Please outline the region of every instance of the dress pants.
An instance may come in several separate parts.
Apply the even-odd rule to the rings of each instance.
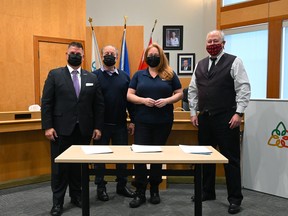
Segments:
[[[110,124],[104,124],[104,127],[102,131],[102,135],[100,140],[98,140],[94,141],[94,145],[109,145],[111,139],[112,145],[128,145],[128,135],[127,124],[125,123],[123,124],[116,125]],[[107,182],[104,179],[104,174],[100,172],[105,170],[105,164],[101,163],[103,164],[94,164],[95,169],[96,173],[95,179],[95,183],[98,187],[99,188],[104,188]],[[127,166],[127,164],[116,164],[116,168],[119,172],[116,176],[116,180],[118,183],[118,187],[122,187],[126,186],[127,182],[127,176],[123,175],[123,171],[122,173],[121,170],[126,170]]]
[[[165,145],[171,131],[173,122],[169,123],[159,124],[157,124],[135,123],[135,131],[134,138],[135,144],[142,145],[140,144],[147,145]],[[158,186],[162,181],[162,177],[161,172],[162,168],[162,164],[151,164],[150,168],[151,172],[151,174],[149,178],[150,185],[153,185]],[[148,183],[147,175],[145,174],[136,174],[135,176],[135,180],[134,184],[137,188],[137,186],[145,188]],[[135,170],[139,170],[144,171],[140,173],[146,173],[144,172],[148,169],[147,168],[146,164],[135,164]]]
[[[77,123],[75,127],[70,136],[63,136],[58,134],[58,138],[50,142],[51,146],[51,186],[53,194],[53,205],[63,205],[66,191],[68,184],[69,186],[69,194],[71,198],[81,198],[81,165],[76,163],[77,164],[69,163],[54,163],[54,159],[62,153],[72,145],[87,145],[90,143],[92,135],[88,137],[86,136],[82,136],[79,127]]]
[[[229,122],[232,117],[235,113],[235,110],[231,110],[213,115],[207,114],[209,113],[199,114],[198,119],[199,126],[198,127],[198,137],[200,145],[210,145],[216,148],[218,147],[221,154],[222,154],[229,160],[228,164],[224,164],[224,167],[226,180],[228,195],[228,199],[229,203],[233,203],[239,205],[242,203],[243,197],[241,190],[241,180],[240,157],[240,129],[239,127],[232,129],[229,128]],[[215,196],[215,188],[216,166],[215,164],[208,164],[203,166],[203,194],[211,197]]]

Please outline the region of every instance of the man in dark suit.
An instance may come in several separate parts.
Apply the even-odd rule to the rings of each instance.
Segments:
[[[77,42],[73,42],[68,45],[66,56],[68,62],[67,66],[51,70],[45,82],[42,99],[42,127],[45,131],[45,136],[50,140],[51,146],[51,186],[53,194],[53,206],[50,213],[55,216],[61,215],[62,213],[65,194],[68,184],[69,186],[69,194],[71,198],[71,203],[81,208],[81,169],[80,164],[58,164],[54,162],[54,159],[72,145],[89,145],[92,137],[94,140],[100,139],[104,120],[104,101],[100,85],[96,76],[82,69],[81,65],[84,56],[84,52],[82,44]]]
[[[188,59],[184,59],[182,63],[181,70],[184,71],[191,71],[191,65],[189,65],[189,63]]]

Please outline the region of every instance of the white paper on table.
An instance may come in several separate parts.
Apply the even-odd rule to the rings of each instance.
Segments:
[[[86,145],[88,146],[81,146],[82,150],[85,154],[100,154],[109,153],[113,153],[113,152],[110,148],[109,146],[92,145]]]
[[[162,152],[162,150],[160,146],[144,145],[142,145],[132,144],[131,149],[133,152],[142,153],[149,153],[158,152]]]
[[[210,154],[213,152],[207,148],[208,147],[202,146],[197,146],[183,145],[179,145],[179,146],[183,152],[187,153],[196,154]]]

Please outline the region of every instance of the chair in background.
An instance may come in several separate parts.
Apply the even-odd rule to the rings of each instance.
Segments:
[[[183,110],[186,111],[190,111],[189,107],[188,96],[188,88],[184,88],[183,91],[182,106]]]

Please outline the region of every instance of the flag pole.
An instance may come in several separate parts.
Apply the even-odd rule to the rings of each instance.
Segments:
[[[150,34],[150,36],[147,47],[145,47],[142,53],[141,59],[140,63],[138,67],[138,70],[142,70],[148,67],[149,66],[145,63],[144,59],[144,55],[145,51],[150,44],[152,44],[152,38],[155,27],[157,23],[157,19],[156,18],[152,29],[152,30]]]
[[[156,25],[157,23],[157,19],[155,19],[154,25],[152,29],[152,32],[150,33],[153,33]]]
[[[157,23],[157,19],[155,19],[154,25],[150,34],[150,38],[148,43],[148,47],[150,43],[150,40],[152,37],[155,27]]]
[[[126,26],[127,20],[127,16],[124,16],[124,29],[122,38],[121,51],[120,65],[120,69],[124,70],[124,57],[125,59],[124,55],[125,45],[126,34],[126,30],[127,24]]]
[[[98,62],[101,68],[102,66],[102,62],[100,56],[98,44],[97,42],[95,33],[94,28],[92,24],[93,20],[90,16],[88,20],[89,22],[91,27],[93,40],[96,47],[95,46],[96,50],[95,48],[95,53],[94,53],[96,58],[98,58]],[[93,47],[93,44],[92,45]]]
[[[119,67],[120,69],[125,71],[129,76],[130,74],[130,70],[128,56],[128,52],[127,47],[126,38],[127,16],[124,16],[124,27],[122,39],[121,50],[120,60]]]
[[[126,29],[126,25],[128,16],[124,16],[124,29]]]

